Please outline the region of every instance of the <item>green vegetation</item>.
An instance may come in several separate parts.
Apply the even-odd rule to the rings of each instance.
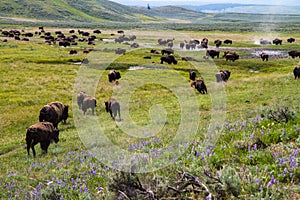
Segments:
[[[299,48],[300,35],[289,31],[275,32],[260,32],[234,31],[226,32],[227,28],[220,31],[183,31],[157,30],[152,32],[147,29],[130,29],[128,24],[125,35],[135,35],[142,48],[133,49],[128,45],[106,41],[115,39],[119,35],[109,35],[117,31],[110,29],[105,29],[97,35],[96,46],[91,46],[84,43],[66,48],[47,44],[37,35],[27,41],[17,41],[10,37],[7,42],[0,42],[0,85],[1,132],[0,163],[0,199],[62,199],[98,199],[151,198],[152,193],[158,199],[174,197],[200,199],[210,196],[220,199],[298,199],[300,188],[299,151],[300,145],[299,128],[300,120],[299,89],[300,80],[294,80],[292,70],[299,62],[299,58],[293,59],[287,57],[285,52]],[[60,132],[60,140],[58,144],[50,144],[48,154],[44,154],[36,144],[37,157],[28,156],[24,147],[26,129],[38,121],[39,110],[44,105],[53,101],[60,101],[70,106],[69,117],[66,124],[59,124]],[[159,159],[152,157],[153,168],[159,170],[147,173],[133,174],[118,171],[109,166],[113,161],[102,162],[100,154],[104,157],[105,149],[110,150],[113,144],[126,152],[137,153],[160,153],[160,149],[167,147],[177,134],[182,123],[188,131],[184,135],[192,138],[180,138],[177,148],[185,145],[184,151],[166,153],[169,159]],[[201,39],[208,37],[210,47],[215,39],[233,39],[233,45],[222,45],[222,47],[231,48],[242,56],[234,62],[226,61],[222,58],[204,59],[205,52],[202,48],[195,51],[179,50],[179,42],[191,39]],[[149,53],[151,49],[163,49],[157,43],[158,38],[174,38],[177,65],[160,64],[161,55]],[[96,115],[92,116],[90,110],[85,117],[76,104],[75,95],[82,89],[90,94],[94,93],[97,100]],[[106,111],[103,103],[113,94],[117,96],[121,104],[122,121],[115,123]],[[188,74],[191,69],[197,69],[197,76],[203,77],[208,89],[208,95],[202,95],[190,87]],[[283,51],[280,58],[271,57],[268,62],[264,62],[258,57],[251,56],[264,48]],[[153,129],[130,136],[123,128],[133,122],[138,126],[156,125],[160,130]],[[220,69],[227,69],[232,72],[228,82],[220,84],[215,83],[215,73]],[[285,41],[281,46],[270,45],[262,46],[254,43],[261,38],[271,39],[278,36]],[[112,68],[121,72],[120,86],[108,82],[107,75]],[[126,55],[116,55],[114,50],[119,47],[127,49]],[[191,56],[200,62],[188,62],[180,59],[184,56]],[[291,35],[296,39],[296,43],[290,44],[285,42]],[[104,136],[97,142],[99,132],[95,131],[99,126]],[[191,115],[181,120],[182,111],[188,111]],[[38,28],[25,26],[25,32],[34,31]],[[126,99],[130,90],[129,107],[121,99]],[[178,98],[183,94],[185,103],[183,108]],[[69,54],[70,49],[76,49],[79,53],[73,56]],[[94,48],[89,54],[82,53],[85,48]],[[79,64],[84,58],[88,58],[89,64]],[[45,27],[46,31],[54,32],[57,28]],[[144,162],[140,160],[135,167],[142,167]],[[176,24],[177,29],[184,29],[185,25]],[[130,117],[125,115],[124,109],[129,111]],[[69,29],[58,29],[68,34]],[[253,28],[253,23],[249,22],[246,26]],[[111,157],[115,156],[116,152],[110,152]],[[104,143],[105,139],[109,139],[110,143]],[[152,56],[144,60],[143,56]],[[190,134],[196,129],[195,134]]]

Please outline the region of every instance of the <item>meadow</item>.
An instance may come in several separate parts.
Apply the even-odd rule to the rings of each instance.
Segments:
[[[174,198],[201,199],[300,199],[300,161],[299,157],[300,147],[299,124],[300,120],[299,89],[300,80],[294,80],[293,71],[294,67],[299,64],[299,58],[293,59],[286,54],[290,50],[297,50],[300,46],[300,34],[287,31],[277,32],[200,31],[131,29],[125,30],[125,35],[136,35],[139,48],[132,48],[127,44],[119,44],[112,41],[118,36],[115,29],[107,30],[103,29],[101,34],[97,34],[96,46],[92,46],[82,43],[66,48],[47,44],[37,35],[28,41],[17,41],[9,37],[7,42],[0,42],[1,87],[0,98],[1,117],[0,124],[1,135],[0,158],[0,199],[170,199]],[[54,101],[59,101],[70,106],[69,117],[66,124],[59,123],[60,140],[57,144],[51,143],[47,154],[42,154],[40,147],[36,145],[37,157],[28,156],[25,147],[25,139],[26,129],[31,125],[38,122],[39,111],[43,105]],[[233,45],[222,45],[219,51],[233,50],[240,54],[240,59],[233,62],[220,58],[206,59],[204,49],[184,50],[179,48],[179,43],[185,40],[196,39],[200,40],[206,36],[209,40],[209,47],[214,48],[213,40],[218,39],[233,39]],[[151,49],[160,50],[167,47],[156,44],[159,38],[174,39],[175,58],[179,61],[177,65],[160,64],[160,54],[149,53]],[[96,114],[92,116],[90,109],[85,116],[76,104],[76,94],[83,90],[97,98]],[[104,102],[113,95],[121,104],[121,120],[115,122],[105,110]],[[202,95],[189,85],[189,72],[192,68],[206,83],[208,94]],[[215,75],[220,69],[227,69],[232,73],[227,83],[216,83]],[[112,68],[121,72],[122,77],[118,86],[108,82],[107,75]],[[283,39],[283,45],[261,45],[256,42],[261,38],[272,40],[276,37]],[[265,50],[272,52],[280,52],[280,56],[271,55],[269,61],[263,62],[257,54]],[[44,27],[52,33],[59,29],[68,34],[69,28]],[[123,55],[114,54],[117,47],[125,48],[127,52]],[[36,31],[38,27],[25,27],[25,32]],[[285,41],[290,37],[294,37],[297,42],[290,44]],[[199,61],[185,61],[180,58],[188,56]],[[79,54],[69,55],[71,49],[77,50]],[[88,54],[84,54],[83,49],[94,49]],[[81,63],[86,57],[89,63]],[[151,55],[151,59],[143,58]]]

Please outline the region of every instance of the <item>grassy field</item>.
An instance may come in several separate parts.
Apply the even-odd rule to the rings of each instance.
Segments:
[[[117,30],[103,30],[102,34],[97,35],[96,45],[92,46],[82,43],[66,48],[45,44],[41,38],[34,36],[29,42],[19,41],[9,38],[7,42],[0,42],[0,58],[1,71],[0,106],[1,110],[0,121],[1,139],[0,154],[0,199],[152,199],[152,193],[156,199],[184,198],[201,199],[212,197],[219,199],[300,199],[300,189],[299,150],[300,146],[299,125],[300,120],[299,89],[300,80],[294,80],[293,71],[294,67],[299,64],[299,58],[293,59],[287,56],[287,51],[300,49],[300,34],[287,32],[265,32],[179,31],[124,30],[126,35],[136,35],[140,48],[134,49],[128,45],[109,42],[119,35],[111,36]],[[42,106],[53,101],[60,101],[70,106],[69,117],[66,124],[59,124],[60,140],[58,144],[50,144],[48,154],[44,154],[36,144],[37,157],[28,156],[25,147],[25,130],[31,125],[38,122],[39,111]],[[221,56],[224,50],[232,49],[242,56],[234,62],[227,61],[223,58],[205,59],[204,49],[190,50],[180,50],[179,43],[185,40],[200,39],[207,36],[211,49],[215,39],[231,39],[235,42],[231,45],[221,45]],[[178,61],[177,65],[160,64],[161,55],[149,53],[151,49],[160,50],[166,48],[157,44],[157,38],[174,39],[175,56]],[[97,98],[96,116],[91,115],[90,109],[84,117],[76,102],[76,95],[81,89]],[[121,121],[114,122],[105,110],[104,102],[113,95],[121,104]],[[209,94],[202,95],[189,85],[189,69],[197,70],[197,76],[204,78]],[[263,50],[271,50],[282,51],[281,57],[271,56],[267,63],[252,55]],[[228,82],[216,84],[215,75],[219,69],[227,69],[232,73]],[[112,68],[121,72],[122,77],[118,86],[108,82],[107,75]],[[262,46],[256,43],[261,38],[272,40],[277,36],[285,41],[281,46],[271,45]],[[116,55],[114,50],[119,47],[127,49],[126,55]],[[188,55],[198,60],[189,62],[180,59]],[[292,44],[285,42],[288,37],[294,37],[297,41]],[[88,55],[83,53],[84,48],[94,48]],[[135,171],[140,173],[122,173],[114,168],[122,169],[126,172]],[[73,55],[68,54],[71,49],[77,50],[79,54]],[[79,64],[85,57],[89,60],[89,64]],[[47,28],[52,34],[57,28]],[[37,28],[26,28],[25,31],[33,31]],[[144,60],[143,56],[152,56]],[[150,157],[138,157],[146,154]],[[70,29],[63,29],[64,34]]]

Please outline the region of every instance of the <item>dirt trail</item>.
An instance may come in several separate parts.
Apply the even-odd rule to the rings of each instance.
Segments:
[[[14,153],[15,152],[24,148],[25,147],[19,146],[21,147],[18,147],[12,150],[0,155],[0,158],[5,157],[9,155]]]

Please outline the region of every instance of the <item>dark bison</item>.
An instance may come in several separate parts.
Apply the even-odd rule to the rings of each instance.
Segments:
[[[53,125],[56,129],[58,126],[58,122],[59,124],[62,120],[65,124],[68,117],[68,105],[65,105],[60,102],[52,102],[47,105],[43,106],[41,110],[40,109],[39,120],[41,122],[45,121],[53,123]]]
[[[83,100],[82,102],[82,106],[83,114],[85,115],[86,112],[88,108],[91,108],[92,110],[92,115],[94,115],[94,110],[97,105],[96,99],[94,97],[87,95],[85,95]]]
[[[216,50],[207,50],[206,52],[206,56],[209,56],[213,58],[216,56],[218,59],[219,57],[220,52]]]
[[[30,154],[30,148],[32,149],[34,158],[36,154],[34,147],[36,144],[40,143],[40,146],[44,153],[47,153],[48,148],[52,139],[56,144],[59,140],[59,130],[54,128],[53,124],[50,122],[40,122],[33,125],[32,125],[27,129],[26,136],[27,152],[29,156]]]
[[[269,55],[267,53],[263,52],[260,54],[260,56],[263,62],[264,61],[266,61],[264,60],[268,61]]]
[[[70,50],[69,53],[70,55],[77,54],[77,51],[75,50]]]
[[[217,82],[222,82],[222,81],[226,82],[229,78],[231,74],[231,72],[227,70],[221,70],[215,75],[216,77]]]
[[[300,59],[300,51],[296,50],[291,50],[293,51],[289,51],[288,54],[290,56],[293,58],[299,57]]]
[[[199,91],[199,93],[203,94],[207,94],[207,90],[206,86],[204,82],[201,78],[197,78],[196,81],[193,82],[192,85],[193,86]]]
[[[174,50],[170,48],[166,49],[161,50],[161,54],[164,55],[165,54],[169,55],[174,54]]]
[[[230,60],[234,62],[234,61],[239,59],[239,55],[234,52],[232,52],[226,51],[225,53],[224,51],[224,56],[222,57],[225,57],[226,61]]]
[[[117,80],[121,78],[120,72],[113,70],[111,70],[108,75],[109,82],[112,82]]]
[[[232,40],[226,39],[225,41],[224,39],[224,44],[232,44],[234,42]]]
[[[119,117],[119,120],[121,120],[120,111],[120,105],[115,99],[111,98],[109,98],[109,100],[105,102],[106,112],[109,112],[113,120],[115,120],[115,119],[118,113]]]
[[[220,40],[215,40],[214,43],[216,46],[216,47],[220,47],[222,43],[222,41]]]
[[[295,38],[289,38],[288,37],[287,42],[291,43],[295,42]]]
[[[207,38],[203,38],[200,44],[202,48],[208,48],[208,39]]]
[[[296,66],[293,71],[295,78],[296,80],[297,78],[300,79],[300,66]]]
[[[196,77],[196,72],[192,70],[189,72],[189,76],[190,80],[195,81]]]
[[[125,54],[126,53],[126,49],[121,48],[117,48],[115,52],[117,54]]]
[[[173,64],[171,63],[175,64],[179,63],[178,62],[173,55],[169,55],[167,56],[163,56],[160,58],[161,62],[162,65],[164,63],[162,62],[167,62],[169,64]]]
[[[277,38],[273,40],[273,44],[278,45],[278,44],[282,45],[282,40]]]

